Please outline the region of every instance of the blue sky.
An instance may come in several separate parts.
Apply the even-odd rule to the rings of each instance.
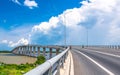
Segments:
[[[0,50],[10,50],[15,47],[19,45],[35,44],[44,45],[63,45],[64,43],[64,27],[66,27],[67,43],[69,45],[86,45],[87,43],[87,30],[88,32],[88,44],[91,45],[119,45],[120,37],[120,22],[120,12],[119,14],[120,8],[120,1],[116,0],[66,0],[0,0]]]
[[[0,0],[0,12],[1,10],[0,15],[0,27],[5,29],[7,30],[11,30],[11,27],[14,26],[16,27],[24,24],[37,24],[44,21],[48,21],[51,16],[57,16],[57,15],[62,13],[64,10],[69,9],[75,7],[80,7],[80,3],[79,5],[80,0],[63,0],[65,1],[57,0],[36,0],[34,1],[38,4],[37,7],[34,7],[31,9],[27,6],[24,5],[24,0],[17,0],[22,4],[20,5],[16,3],[11,0]]]
[[[30,28],[36,24],[39,24],[40,22],[47,21],[53,16],[56,16],[60,14],[67,9],[73,8],[76,7],[80,7],[80,3],[78,3],[82,1],[80,0],[63,0],[65,1],[57,0],[34,0],[36,1],[32,0],[37,4],[37,7],[34,7],[34,3],[33,6],[31,3],[31,9],[29,5],[27,6],[24,4],[25,0],[0,0],[0,27],[1,31],[9,32],[16,29],[17,28],[22,27],[20,28],[24,28],[26,27]],[[2,36],[1,39],[1,41],[4,40],[4,37],[6,35],[2,35],[2,33],[0,36]],[[8,40],[9,36],[7,36],[8,38],[6,39],[5,40],[13,41],[13,39],[9,39]],[[13,38],[15,39],[14,36]],[[3,47],[2,45],[1,47]]]

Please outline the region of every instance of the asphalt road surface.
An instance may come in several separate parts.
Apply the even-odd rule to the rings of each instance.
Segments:
[[[120,75],[120,51],[115,50],[103,49],[96,48],[92,49],[93,48],[84,49],[86,48],[80,48],[79,46],[75,47],[77,46],[72,46],[72,47],[71,51],[73,56],[74,70],[74,75]]]

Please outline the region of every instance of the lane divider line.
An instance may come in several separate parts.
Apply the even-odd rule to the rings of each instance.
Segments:
[[[70,57],[71,61],[71,66],[70,75],[74,75],[74,68],[73,57],[71,52],[70,50],[70,54],[71,58]]]
[[[94,52],[99,53],[106,55],[107,55],[120,58],[120,56],[118,55],[116,55],[109,53],[97,51],[90,50],[84,49],[85,50]]]
[[[96,61],[91,58],[85,54],[79,51],[74,50],[78,53],[81,54],[90,60],[102,69],[110,75],[116,75],[110,71],[106,68],[104,67]]]

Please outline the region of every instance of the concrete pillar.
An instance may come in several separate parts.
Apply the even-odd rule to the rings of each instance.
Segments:
[[[19,47],[19,55],[21,52],[21,47]]]
[[[120,46],[118,44],[118,49],[120,49]]]
[[[37,52],[39,57],[40,53],[40,47],[38,47],[38,51]]]
[[[117,49],[117,46],[115,44],[115,49]]]
[[[114,49],[114,46],[112,44],[112,49]]]
[[[24,47],[22,47],[22,55],[24,55]]]
[[[34,45],[33,50],[33,56],[36,56],[36,47]]]
[[[115,49],[115,46],[113,46],[113,49]]]
[[[27,55],[27,49],[25,45],[24,48],[24,55]]]
[[[32,56],[32,46],[30,46],[30,55],[28,56]]]
[[[56,55],[60,54],[59,53],[59,49],[56,49]]]
[[[15,53],[15,48],[13,51],[14,55]]]
[[[18,54],[19,47],[18,46],[16,51],[15,49],[15,54]]]
[[[20,54],[21,48],[20,46],[19,49],[18,54]]]
[[[19,54],[19,48],[20,50],[19,46],[17,52],[16,50],[17,54]]]
[[[44,46],[43,48],[43,55],[45,56],[46,51]]]
[[[29,46],[26,46],[27,50],[26,48],[26,55],[29,55]]]
[[[15,54],[16,49],[14,49],[13,52]]]
[[[30,54],[30,46],[28,46],[28,57]]]
[[[118,45],[116,45],[116,49],[118,49]]]
[[[23,46],[23,55],[25,55],[25,46]]]
[[[112,48],[112,45],[110,45],[110,48]]]
[[[50,52],[49,59],[52,58],[52,48],[50,48]]]
[[[17,47],[14,51],[14,54],[18,53],[17,52]]]
[[[21,45],[21,53],[19,54],[23,54],[23,47]]]

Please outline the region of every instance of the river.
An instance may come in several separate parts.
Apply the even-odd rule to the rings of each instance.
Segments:
[[[21,64],[30,63],[34,63],[37,59],[37,58],[26,56],[17,55],[10,53],[0,53],[0,62],[2,62],[8,64]],[[50,59],[49,58],[49,53],[46,53],[46,60]],[[53,53],[52,57],[56,56],[55,55],[55,53]]]

